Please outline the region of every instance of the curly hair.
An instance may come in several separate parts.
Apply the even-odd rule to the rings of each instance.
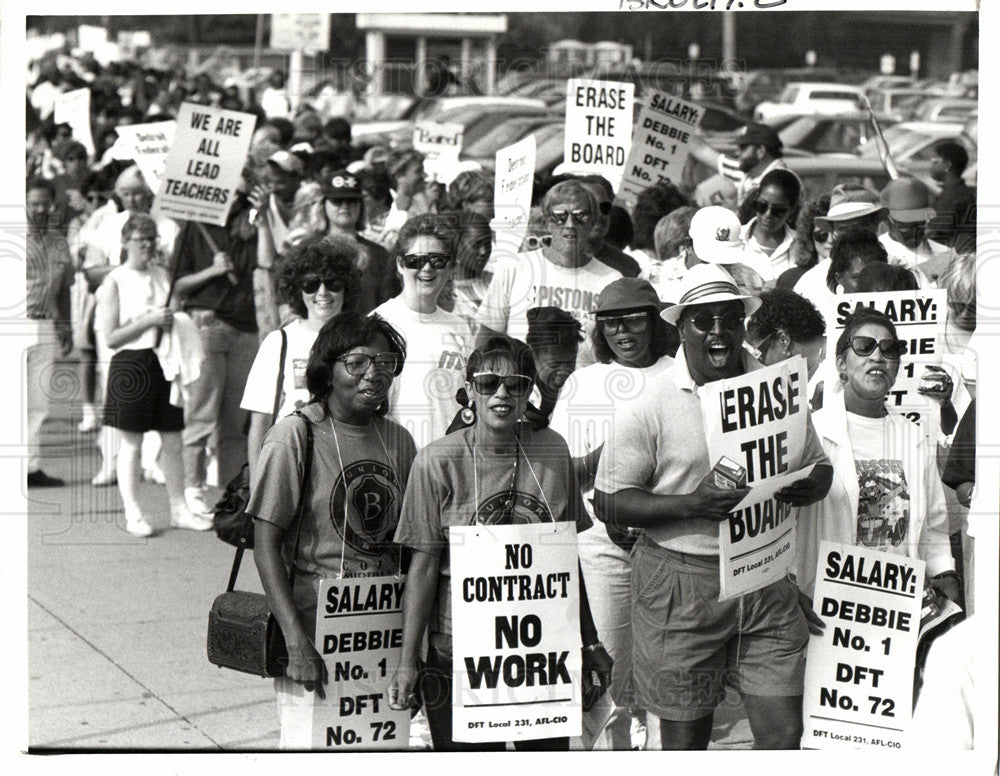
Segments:
[[[654,237],[654,230],[660,219],[681,207],[689,205],[689,201],[674,184],[668,182],[653,185],[645,189],[638,194],[632,216],[633,228],[632,246],[635,248],[655,250]]]
[[[862,228],[852,228],[839,234],[835,239],[830,252],[831,263],[827,274],[826,283],[832,292],[836,289],[836,277],[848,269],[855,258],[859,258],[866,264],[871,261],[888,262],[888,255],[885,248],[874,233]]]
[[[494,197],[494,177],[484,171],[467,170],[458,174],[447,188],[447,196],[449,207],[454,210],[463,211],[467,203],[478,201],[487,201],[492,205]]]
[[[357,244],[343,236],[312,236],[294,246],[282,260],[278,270],[278,290],[281,297],[300,316],[307,317],[307,309],[303,301],[300,284],[306,276],[335,277],[340,278],[345,286],[343,310],[353,310],[360,288],[360,279],[356,264],[358,256]]]
[[[406,357],[406,343],[404,337],[382,317],[374,313],[366,315],[353,310],[343,311],[326,322],[320,331],[310,351],[305,376],[311,402],[320,403],[326,415],[326,403],[332,391],[332,376],[335,365],[340,357],[355,347],[368,345],[381,335],[389,342],[389,350],[400,357],[400,370]],[[389,409],[387,400],[375,412],[383,416]]]
[[[901,266],[887,264],[877,261],[866,263],[858,278],[858,292],[909,291],[917,290],[919,286],[916,278],[910,270]]]
[[[548,347],[562,347],[576,344],[583,341],[582,326],[568,311],[555,307],[548,306],[531,308],[526,311],[528,329],[525,340],[527,345],[536,353],[541,349]]]
[[[394,248],[394,256],[404,256],[415,240],[420,236],[433,237],[441,241],[446,251],[454,258],[455,232],[455,227],[453,219],[441,214],[425,213],[408,219],[399,230]]]
[[[748,338],[755,342],[759,342],[779,329],[785,332],[794,344],[809,342],[825,335],[826,327],[823,317],[811,301],[788,289],[777,288],[761,294],[761,305],[748,321],[746,326]]]
[[[890,318],[884,313],[873,308],[862,307],[846,318],[844,328],[836,344],[835,354],[838,358],[846,353],[850,346],[850,342],[860,328],[867,324],[879,325],[887,329],[893,339],[898,339],[896,327]]]

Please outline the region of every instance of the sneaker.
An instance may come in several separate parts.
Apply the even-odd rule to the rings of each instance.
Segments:
[[[82,412],[83,417],[77,427],[79,432],[85,433],[99,430],[102,424],[100,415],[94,404],[84,404]]]
[[[150,537],[154,532],[153,528],[142,514],[138,512],[131,512],[126,509],[126,531],[132,535],[138,537]]]
[[[212,529],[214,525],[213,521],[207,517],[193,513],[186,507],[182,507],[176,511],[172,511],[171,518],[171,527],[199,531],[206,531]]]
[[[214,505],[208,504],[205,500],[206,492],[205,488],[189,487],[185,489],[185,503],[188,510],[196,515],[209,516],[214,514]]]
[[[158,466],[154,468],[143,469],[143,479],[147,482],[152,482],[160,485],[164,485],[166,481],[162,471]]]
[[[108,471],[100,471],[92,478],[91,482],[92,486],[99,487],[109,486],[117,484],[117,473],[113,470]]]
[[[29,488],[40,487],[60,487],[65,485],[65,481],[59,478],[47,475],[41,469],[27,473],[27,485]]]

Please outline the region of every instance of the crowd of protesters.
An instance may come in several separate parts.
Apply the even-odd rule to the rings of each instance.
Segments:
[[[895,179],[879,192],[846,182],[806,202],[798,177],[783,167],[781,142],[770,128],[752,124],[740,137],[738,159],[720,158],[712,196],[663,183],[643,191],[634,207],[621,207],[607,179],[569,171],[536,183],[530,229],[519,251],[501,251],[492,228],[493,177],[479,170],[463,171],[446,186],[424,179],[420,153],[352,146],[349,120],[305,102],[292,112],[280,73],[250,102],[234,86],[121,64],[105,68],[80,57],[39,67],[28,97],[28,316],[38,327],[28,355],[28,416],[34,453],[47,408],[42,382],[48,364],[75,351],[86,393],[80,430],[98,432],[104,461],[92,484],[119,486],[128,533],[147,537],[168,524],[163,516],[143,513],[135,494],[142,474],[165,483],[174,528],[211,529],[212,494],[249,460],[258,570],[289,649],[288,676],[278,681],[283,742],[296,722],[295,705],[330,682],[313,641],[318,581],[327,576],[393,572],[408,562],[402,658],[389,691],[393,706],[419,705],[421,697],[451,698],[451,626],[448,526],[481,522],[572,521],[580,532],[581,626],[585,667],[607,677],[616,708],[604,746],[630,749],[633,716],[652,730],[642,748],[706,748],[727,682],[740,692],[759,748],[797,748],[801,734],[805,648],[810,628],[821,627],[810,598],[820,540],[834,540],[924,559],[932,587],[971,610],[971,563],[961,517],[974,489],[974,380],[965,360],[975,326],[974,196],[960,183],[965,151],[948,141],[935,147],[934,176],[944,188],[936,198],[918,179]],[[718,524],[747,491],[719,489],[712,479],[697,388],[798,355],[807,359],[813,410],[802,463],[816,468],[776,496],[798,512],[797,573],[740,599],[718,603]],[[153,195],[136,166],[113,155],[114,126],[170,119],[182,101],[205,103],[258,114],[240,194],[224,226],[200,227],[149,216]],[[940,405],[940,429],[921,429],[886,401],[908,353],[892,321],[878,311],[851,315],[833,353],[825,353],[826,310],[844,292],[946,288],[945,368],[930,371],[924,393]],[[52,117],[55,94],[84,85],[91,90],[93,153]],[[377,467],[384,509],[364,516],[334,489],[355,461]],[[435,749],[455,749],[449,704],[424,704]],[[29,487],[59,485],[36,453],[29,467]],[[308,423],[314,436],[312,470],[302,486]],[[522,493],[541,505],[535,513],[515,510]],[[560,739],[535,742],[535,748],[566,749]],[[294,589],[284,564],[297,555]],[[903,487],[890,488],[888,474],[901,472]]]

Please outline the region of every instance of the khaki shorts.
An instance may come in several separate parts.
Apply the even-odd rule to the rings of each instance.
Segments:
[[[808,625],[798,605],[798,588],[785,578],[760,590],[734,599],[719,603],[719,565],[716,557],[694,556],[663,549],[643,536],[633,549],[631,574],[632,642],[631,682],[638,706],[662,718],[677,722],[699,719],[711,713],[724,698],[727,683],[745,695],[780,697],[802,695]]]

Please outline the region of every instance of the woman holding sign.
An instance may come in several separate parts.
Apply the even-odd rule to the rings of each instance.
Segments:
[[[581,531],[592,525],[580,495],[565,440],[549,429],[536,430],[522,421],[536,373],[530,349],[521,341],[494,335],[469,356],[465,385],[475,414],[474,424],[429,444],[417,456],[406,493],[395,541],[414,550],[403,600],[403,650],[401,662],[388,689],[391,708],[414,706],[420,693],[436,750],[503,750],[504,742],[465,744],[454,741],[452,726],[452,636],[450,551],[448,533],[450,528],[482,524],[517,524],[572,520]],[[607,687],[612,662],[597,637],[581,576],[580,591],[580,628],[583,647],[584,698],[588,701],[590,672],[598,671],[601,687]],[[519,749],[568,749],[568,738],[518,742]],[[425,629],[430,637],[425,668],[417,672],[418,652]],[[512,740],[514,731],[503,731]]]
[[[303,731],[297,710],[314,704],[312,693],[323,699],[328,676],[324,660],[314,645],[318,588],[323,579],[396,574],[401,562],[392,541],[402,495],[415,451],[412,439],[403,428],[384,418],[390,385],[401,370],[406,348],[401,336],[382,318],[349,311],[331,318],[321,329],[310,352],[305,377],[311,400],[298,417],[285,417],[268,430],[253,472],[250,500],[245,511],[254,517],[254,556],[263,587],[288,649],[286,676],[275,679],[281,722],[280,747],[308,747],[310,731]],[[313,426],[312,471],[303,471],[307,436],[304,420]],[[293,525],[299,498],[305,498],[300,524]],[[294,577],[290,583],[288,563],[292,564]]]
[[[834,465],[834,480],[826,499],[800,510],[797,525],[796,577],[802,592],[812,595],[820,542],[824,540],[867,547],[925,560],[930,583],[952,601],[959,601],[959,587],[949,543],[947,512],[942,484],[935,463],[936,453],[920,426],[887,405],[887,397],[896,379],[906,347],[887,315],[866,307],[848,318],[837,344],[835,365],[840,379],[823,408],[811,416],[825,450]]]

